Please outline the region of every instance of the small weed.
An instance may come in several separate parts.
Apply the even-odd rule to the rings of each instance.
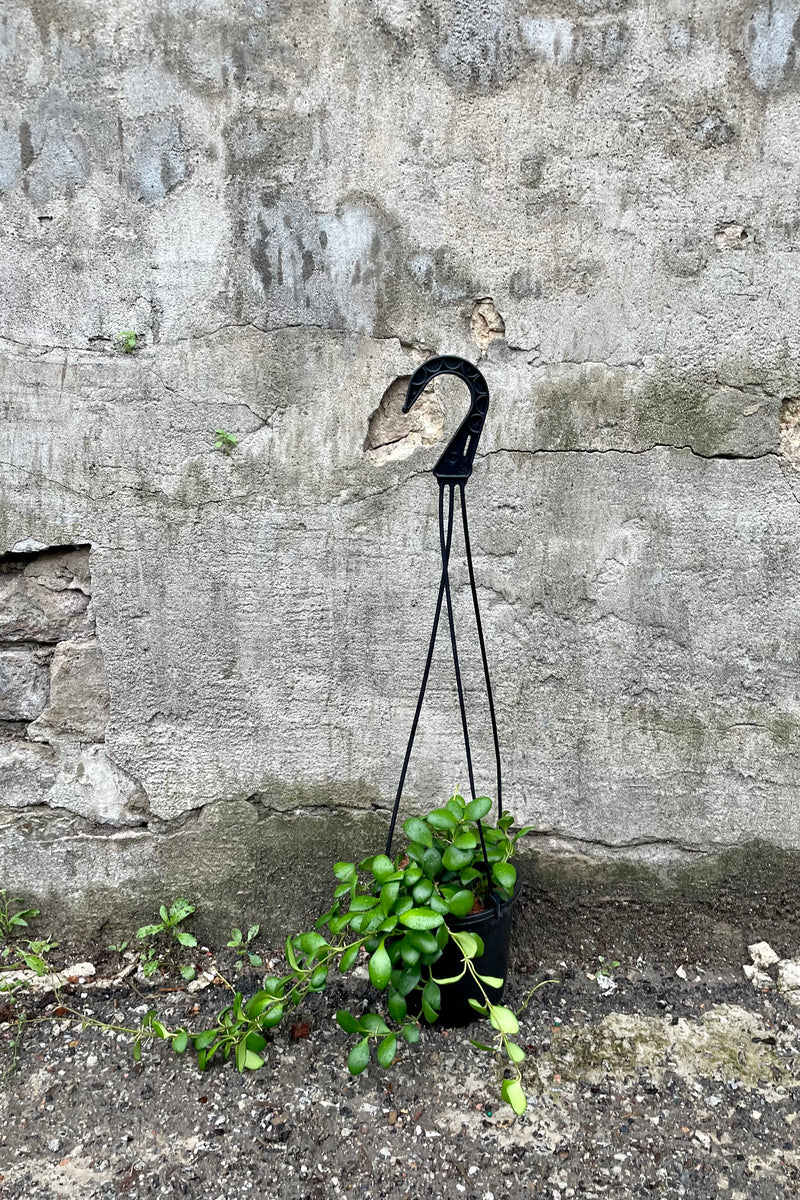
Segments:
[[[0,935],[4,940],[15,934],[21,928],[28,927],[28,918],[33,919],[39,916],[39,910],[31,909],[16,909],[15,906],[22,903],[22,899],[18,897],[9,897],[5,888],[0,890]]]
[[[117,954],[121,955],[127,948],[129,943],[126,939],[118,944],[110,944],[108,947],[109,950]]]
[[[28,919],[33,920],[39,916],[39,910],[16,907],[23,903],[20,897],[9,897],[5,889],[0,889],[0,939],[3,943],[0,947],[0,971],[26,969],[34,971],[38,977],[44,975],[51,969],[46,957],[49,952],[57,947],[58,943],[43,939],[19,938],[19,931],[28,928]]]
[[[218,428],[214,431],[215,437],[214,449],[220,451],[226,455],[230,455],[233,450],[238,444],[238,438],[234,435],[222,428]]]
[[[140,953],[140,963],[142,971],[146,978],[151,978],[164,964],[167,959],[171,959],[175,943],[186,948],[193,948],[197,946],[197,939],[190,933],[178,927],[195,911],[195,907],[183,899],[177,899],[168,907],[162,903],[159,910],[159,922],[140,927],[136,932],[136,938],[145,943]],[[186,979],[194,978],[195,970],[193,966],[183,966],[180,974]],[[165,948],[162,955],[159,945]]]
[[[591,977],[596,978],[599,976],[604,976],[611,977],[615,969],[619,968],[621,964],[618,960],[607,962],[604,956],[598,954],[597,959],[598,967]]]
[[[117,343],[122,351],[127,354],[131,354],[137,349],[138,341],[138,334],[134,331],[120,331],[116,336]]]
[[[253,966],[261,966],[263,962],[262,957],[251,950],[251,943],[258,934],[260,926],[256,924],[248,929],[246,938],[239,927],[234,927],[231,931],[231,940],[226,944],[230,948],[235,949],[239,960],[238,967],[242,970],[247,960]]]

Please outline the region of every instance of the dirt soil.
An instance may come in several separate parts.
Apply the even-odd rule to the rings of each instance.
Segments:
[[[74,1008],[114,1023],[134,1026],[153,1003],[167,1023],[201,1022],[226,1002],[221,985],[190,996],[178,978],[151,988],[134,981],[97,992],[76,986],[36,999],[26,994],[1,1012],[4,1068],[0,1141],[0,1196],[5,1200],[104,1200],[201,1196],[210,1200],[331,1198],[513,1200],[523,1197],[672,1197],[770,1200],[800,1195],[800,1011],[775,991],[757,991],[743,975],[747,943],[767,939],[781,957],[800,958],[800,935],[794,907],[756,896],[731,904],[651,906],[598,896],[555,901],[532,893],[517,914],[507,1001],[516,1007],[538,979],[556,979],[538,991],[521,1022],[528,1111],[518,1118],[499,1099],[501,1068],[467,1041],[482,1030],[426,1030],[419,1046],[406,1048],[390,1072],[373,1065],[359,1078],[348,1077],[345,1062],[351,1040],[332,1020],[336,1006],[375,1003],[365,979],[339,982],[304,1008],[309,1034],[292,1040],[282,1027],[266,1051],[265,1068],[239,1077],[230,1064],[199,1074],[192,1060],[155,1043],[135,1065],[129,1036],[81,1026],[64,1008]],[[98,947],[61,947],[66,960],[89,959],[102,971],[113,969],[113,957]],[[244,992],[258,987],[257,971],[241,975]],[[611,975],[596,978],[601,954]],[[20,1034],[18,1019],[23,1010],[31,1021]]]

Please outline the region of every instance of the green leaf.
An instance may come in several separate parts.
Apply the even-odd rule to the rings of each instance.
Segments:
[[[139,939],[144,939],[148,937],[154,936],[162,932],[163,926],[159,924],[152,924],[138,928],[135,936]]]
[[[492,806],[492,802],[490,798],[486,797],[479,797],[465,805],[465,818],[472,821],[482,819],[490,810]]]
[[[380,894],[380,907],[384,914],[388,915],[399,895],[400,885],[398,881],[394,880],[383,884]]]
[[[159,1020],[152,1020],[150,1026],[154,1033],[162,1040],[167,1040],[169,1036],[167,1029]]]
[[[473,1039],[468,1039],[472,1045],[480,1050],[492,1053],[496,1052],[496,1047],[489,1045]]]
[[[390,1031],[381,1015],[374,1013],[366,1013],[361,1017],[360,1024],[361,1029],[373,1034],[387,1035]]]
[[[341,861],[334,864],[333,871],[335,878],[342,882],[349,883],[357,871],[354,863]]]
[[[365,895],[357,895],[351,900],[350,911],[355,913],[368,911],[378,905],[379,901],[377,897]]]
[[[449,911],[447,902],[443,899],[434,891],[429,898],[427,904],[427,906],[435,912],[444,915],[448,915]]]
[[[448,901],[448,907],[451,914],[457,917],[463,917],[471,913],[474,903],[475,898],[472,892],[465,890],[460,890],[453,895]]]
[[[433,842],[430,830],[423,820],[417,817],[412,817],[403,822],[403,829],[411,841],[417,843],[426,848],[432,847]]]
[[[275,996],[270,996],[269,991],[257,991],[251,996],[245,1005],[245,1014],[249,1019],[254,1020],[263,1013],[265,1008],[269,1008],[271,1004],[275,1003]]]
[[[305,954],[309,956],[313,956],[317,955],[319,950],[327,947],[326,939],[320,934],[315,932],[307,932],[302,934],[295,939],[296,946]]]
[[[207,1049],[215,1039],[217,1032],[215,1029],[201,1030],[201,1032],[194,1036],[194,1043],[195,1049],[199,1051]]]
[[[457,821],[461,821],[463,819],[465,806],[463,800],[459,797],[453,796],[446,803],[445,808],[454,815]]]
[[[396,1056],[397,1040],[395,1034],[390,1034],[379,1043],[376,1056],[379,1064],[383,1067],[388,1069],[392,1064]]]
[[[473,861],[473,855],[471,851],[459,849],[453,843],[446,848],[443,856],[442,863],[447,870],[458,871],[467,866]]]
[[[394,863],[384,854],[374,856],[370,870],[375,878],[380,883],[385,883],[389,876],[395,873]]]
[[[423,998],[421,1006],[423,1015],[429,1024],[433,1024],[438,1018],[438,1011],[428,1004],[426,1000]]]
[[[348,1069],[351,1075],[357,1075],[363,1072],[369,1064],[370,1055],[369,1042],[366,1038],[354,1045],[348,1056]]]
[[[414,930],[429,930],[437,927],[443,923],[443,916],[426,907],[420,907],[411,909],[401,915],[400,919],[401,923]]]
[[[228,947],[235,947],[241,944],[243,939],[243,935],[241,929],[234,927],[231,931],[231,938],[227,944]]]
[[[432,894],[434,886],[432,881],[427,878],[423,878],[412,888],[412,895],[416,904],[424,904]]]
[[[279,1024],[283,1017],[284,1013],[284,1006],[280,1004],[268,1012],[259,1022],[261,1028],[269,1029],[274,1027]]]
[[[139,1062],[141,1059],[141,1038],[137,1037],[134,1042],[132,1054],[133,1058],[135,1062]]]
[[[421,863],[424,872],[429,878],[433,879],[440,873],[442,865],[442,856],[440,851],[435,846],[425,850],[422,856]]]
[[[353,1034],[359,1031],[359,1022],[348,1010],[338,1010],[336,1013],[336,1020],[340,1027],[348,1034]]]
[[[510,1080],[504,1080],[501,1089],[501,1093],[503,1100],[510,1104],[513,1110],[517,1115],[521,1115],[525,1112],[527,1105],[526,1098],[520,1082],[517,1078]]]
[[[174,1051],[180,1054],[184,1052],[188,1045],[189,1036],[187,1031],[184,1028],[175,1033],[172,1039],[172,1047]]]
[[[492,875],[495,881],[502,887],[511,892],[514,887],[517,873],[515,867],[509,863],[504,862],[494,864],[492,871]]]
[[[435,978],[436,983],[442,986],[455,983],[459,981],[463,978],[466,971],[466,967],[457,975],[445,978]]]
[[[509,1057],[513,1062],[518,1063],[524,1060],[526,1056],[525,1051],[515,1043],[511,1041],[506,1041],[505,1047]]]
[[[159,909],[159,914],[163,922],[167,922],[169,919],[169,913],[165,905],[162,904]]]
[[[244,1060],[244,1068],[250,1070],[254,1070],[258,1069],[264,1065],[264,1059],[250,1049],[246,1049]]]
[[[374,986],[380,990],[386,989],[390,981],[392,966],[383,939],[378,948],[372,955],[369,961],[369,977]]]
[[[405,964],[412,966],[419,961],[420,953],[419,949],[409,941],[408,934],[400,943],[400,947],[399,951],[402,959]]]
[[[437,983],[430,979],[426,984],[423,990],[423,1002],[428,1004],[431,1009],[438,1013],[441,1008],[441,992]]]
[[[401,1033],[405,1041],[409,1044],[416,1044],[420,1038],[420,1028],[415,1024],[408,1024],[402,1027]]]
[[[354,943],[342,954],[339,967],[341,973],[345,973],[351,969],[357,958],[360,947],[359,943]]]
[[[501,989],[504,985],[504,979],[498,977],[478,974],[479,979],[490,987],[497,989]]]
[[[467,830],[459,834],[453,841],[453,845],[460,850],[474,850],[478,844],[478,839],[472,831]]]
[[[438,831],[448,832],[454,829],[458,823],[456,818],[453,813],[444,808],[440,808],[432,811],[425,818],[429,826]]]
[[[235,1060],[236,1062],[236,1067],[239,1073],[243,1073],[245,1069],[245,1064],[247,1053],[246,1043],[244,1040],[236,1044]]]
[[[267,1044],[267,1039],[255,1031],[248,1033],[246,1040],[247,1049],[255,1053],[260,1054]]]
[[[189,933],[183,931],[175,930],[174,935],[175,938],[182,946],[191,948],[197,946],[197,939]]]
[[[487,1010],[487,1006],[476,999],[472,997],[468,997],[468,1002],[474,1010],[482,1015],[486,1015]]]
[[[180,974],[183,979],[189,981],[193,980],[196,976],[196,969],[193,965],[189,964],[181,967]]]
[[[327,981],[328,969],[327,965],[322,964],[313,971],[309,983],[311,990],[318,991],[323,989]]]
[[[428,954],[434,953],[439,949],[439,945],[435,936],[429,932],[415,930],[406,935],[406,941],[410,941],[421,953]]]
[[[516,1016],[513,1011],[504,1006],[490,1005],[489,1012],[489,1016],[492,1027],[503,1033],[510,1035],[515,1035],[519,1030],[519,1024]]]
[[[460,878],[461,882],[464,886],[468,886],[473,881],[482,877],[482,872],[473,867],[468,867],[460,872]]]
[[[260,924],[255,924],[249,927],[247,935],[247,943],[251,942],[258,934],[260,929]]]
[[[396,989],[390,990],[387,1004],[389,1013],[393,1020],[400,1024],[405,1020],[407,1013],[407,1003],[405,999]]]
[[[478,939],[475,935],[467,931],[452,931],[451,934],[456,942],[464,957],[471,960],[478,956]]]
[[[400,974],[395,985],[399,993],[405,997],[416,987],[420,980],[421,972],[419,965],[406,967]]]
[[[295,954],[291,936],[286,938],[285,945],[285,954],[290,967],[294,971],[299,971],[299,966]]]

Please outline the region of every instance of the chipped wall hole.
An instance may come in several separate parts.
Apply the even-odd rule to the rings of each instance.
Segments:
[[[784,463],[794,472],[800,473],[800,398],[787,398],[782,401],[779,416],[779,450]]]
[[[485,297],[476,302],[473,309],[470,322],[470,330],[472,338],[482,354],[485,354],[492,341],[505,336],[505,326],[504,319],[498,311],[491,297]]]
[[[378,406],[370,416],[364,447],[365,458],[375,466],[381,466],[390,461],[406,459],[419,447],[435,445],[442,437],[445,416],[443,408],[432,386],[425,390],[409,413],[404,414],[402,410],[411,376],[400,376],[391,383],[384,393]]]

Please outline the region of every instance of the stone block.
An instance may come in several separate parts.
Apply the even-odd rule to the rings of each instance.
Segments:
[[[34,641],[49,643],[94,632],[94,620],[89,608],[91,596],[88,569],[89,548],[83,546],[60,548],[34,555],[8,555],[0,563],[0,641]]]
[[[23,721],[32,720],[39,716],[47,702],[49,690],[49,674],[48,657],[35,648],[26,648],[0,650],[0,720]]]
[[[86,741],[97,742],[103,740],[109,714],[109,693],[103,656],[97,638],[84,641],[63,641],[58,644],[53,655],[50,677],[50,694],[47,706],[29,730],[30,736],[49,740],[50,734],[69,734]]]

